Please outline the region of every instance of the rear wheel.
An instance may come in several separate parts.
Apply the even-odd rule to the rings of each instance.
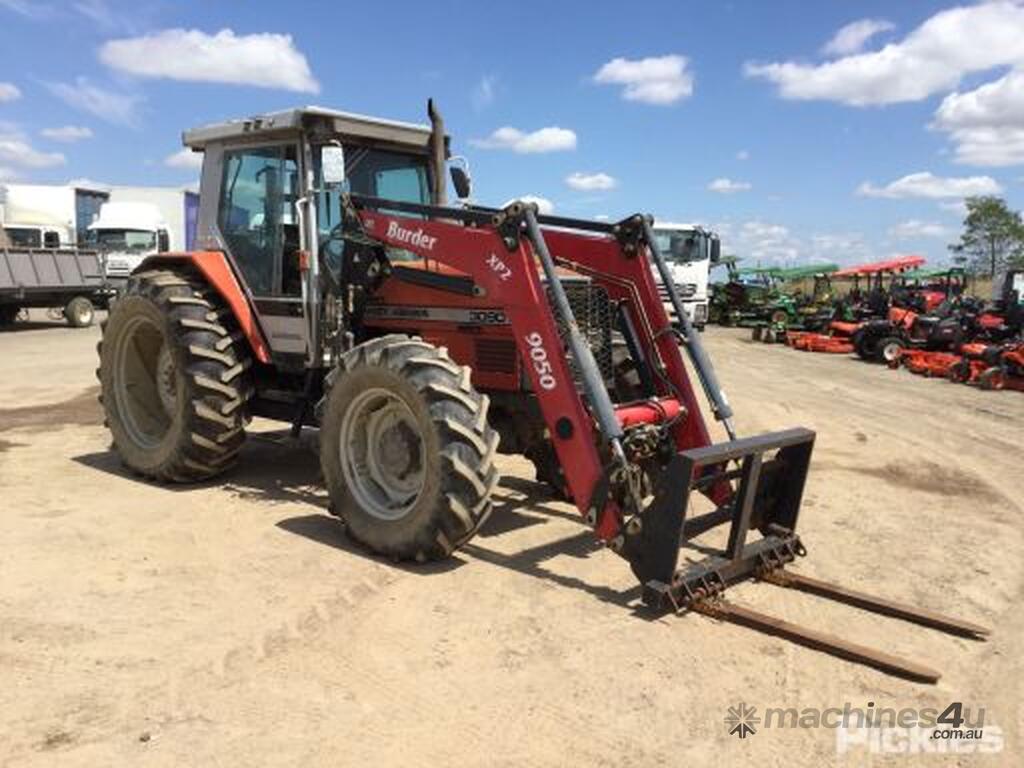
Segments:
[[[64,308],[63,313],[69,325],[76,328],[84,328],[92,325],[95,318],[95,309],[91,301],[87,298],[83,296],[76,296],[70,300]]]
[[[198,276],[183,269],[151,270],[130,277],[124,294],[110,312],[99,347],[101,398],[114,445],[126,466],[147,477],[163,481],[199,481],[218,475],[234,463],[244,439],[245,403],[252,393],[248,372],[251,362],[247,345],[219,295]]]
[[[491,494],[500,477],[494,463],[499,436],[487,423],[488,398],[476,392],[470,382],[470,370],[453,362],[444,350],[405,335],[390,335],[363,343],[346,353],[326,381],[328,392],[317,410],[321,415],[320,458],[334,513],[344,520],[349,536],[372,551],[396,559],[434,560],[444,558],[474,535],[491,511]]]
[[[856,354],[863,360],[868,361],[876,359],[877,343],[877,338],[862,332],[854,333],[852,341]]]
[[[0,326],[6,326],[14,323],[20,311],[20,307],[13,305],[0,305]]]

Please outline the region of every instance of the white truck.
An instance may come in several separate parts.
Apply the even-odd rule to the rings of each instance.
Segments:
[[[98,217],[88,226],[87,244],[104,254],[108,276],[114,280],[125,279],[146,257],[155,253],[190,249],[194,243],[196,214],[198,210],[198,195],[189,190],[177,188],[129,187],[112,187],[109,200],[100,209]]]
[[[710,267],[720,259],[720,240],[718,235],[699,225],[655,221],[653,229],[659,247],[666,260],[684,308],[692,324],[702,331],[707,322],[709,302],[708,291]],[[661,283],[660,275],[656,271],[655,276],[667,312],[672,319],[675,313],[668,299],[668,295]]]
[[[73,248],[84,239],[85,229],[94,217],[100,206],[107,198],[107,190],[74,185],[12,184],[0,185],[0,223],[12,248]]]

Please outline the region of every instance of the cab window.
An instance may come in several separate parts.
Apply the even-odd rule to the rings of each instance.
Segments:
[[[226,151],[218,214],[218,225],[231,255],[245,276],[250,288],[255,295],[298,295],[301,291],[297,257],[299,246],[299,231],[295,205],[298,194],[298,168],[296,147],[292,145],[277,145]]]

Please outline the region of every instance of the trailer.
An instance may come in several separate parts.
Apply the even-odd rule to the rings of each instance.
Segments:
[[[93,323],[97,307],[108,308],[116,293],[106,278],[101,255],[96,251],[73,248],[53,248],[25,249],[10,247],[8,238],[0,237],[0,327],[14,322],[23,308],[46,308],[58,310],[71,327],[88,327]]]

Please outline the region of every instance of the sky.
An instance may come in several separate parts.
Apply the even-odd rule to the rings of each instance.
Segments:
[[[1016,209],[1024,203],[1024,5],[1010,0],[958,5],[947,2],[811,2],[793,0],[710,2],[419,2],[379,4],[341,0],[285,4],[260,0],[0,0],[0,180],[61,184],[77,178],[112,184],[190,185],[199,177],[194,157],[181,151],[182,129],[308,103],[406,121],[426,122],[426,99],[435,98],[446,120],[454,152],[469,159],[477,202],[499,205],[515,197],[534,196],[560,214],[614,220],[642,210],[666,220],[705,223],[723,234],[723,250],[755,263],[785,265],[824,260],[848,264],[913,252],[941,264],[961,229],[965,195],[1000,194]]]

